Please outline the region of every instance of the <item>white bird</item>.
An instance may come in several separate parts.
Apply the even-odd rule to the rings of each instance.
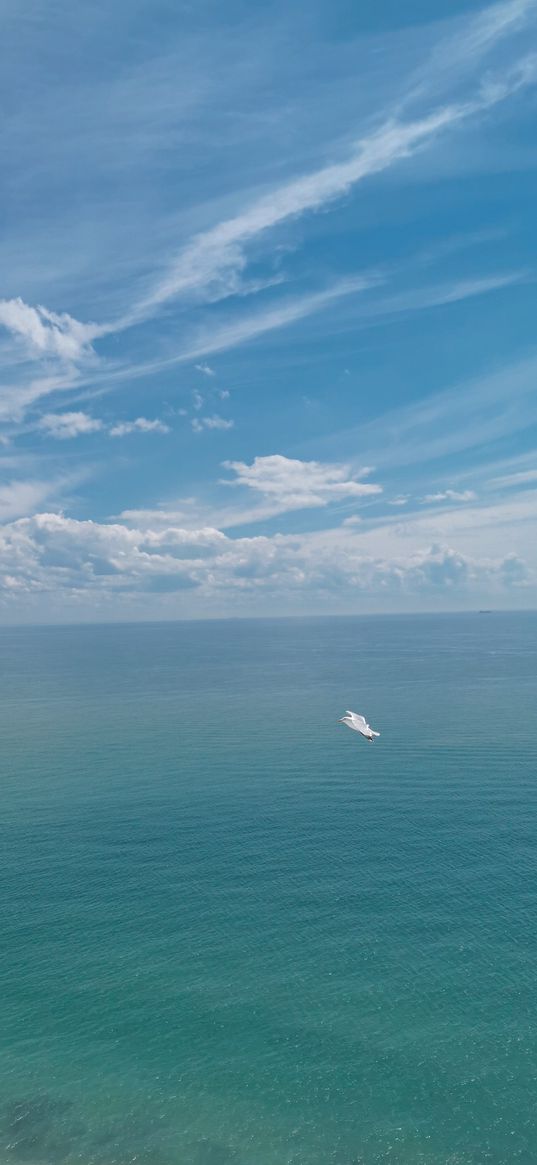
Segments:
[[[351,711],[347,711],[344,717],[341,718],[339,722],[344,724],[351,729],[358,732],[370,742],[373,742],[375,737],[381,736],[379,732],[373,731],[363,716]]]

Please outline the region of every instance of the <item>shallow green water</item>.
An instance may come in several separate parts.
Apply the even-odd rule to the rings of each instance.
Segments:
[[[0,736],[2,747],[0,1158],[13,1163],[83,1165],[377,1165],[475,1165],[537,1162],[537,616],[520,614],[7,630],[0,630]],[[348,706],[364,712],[383,736],[371,747],[336,723]]]

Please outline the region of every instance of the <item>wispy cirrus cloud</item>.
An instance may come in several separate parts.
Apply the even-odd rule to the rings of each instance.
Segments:
[[[451,130],[484,114],[536,81],[537,69],[536,57],[521,53],[513,63],[497,67],[495,73],[465,79],[466,93],[435,107],[433,77],[441,72],[460,88],[460,59],[466,53],[477,73],[483,56],[522,25],[535,8],[529,0],[508,0],[462,22],[450,44],[443,43],[438,50],[443,65],[429,69],[428,82],[408,79],[406,100],[378,117],[376,127],[359,133],[351,147],[333,146],[342,158],[275,186],[257,199],[246,200],[243,208],[188,240],[149,291],[114,318],[95,323],[83,323],[67,313],[55,313],[42,306],[32,307],[17,298],[0,302],[0,323],[27,346],[29,355],[36,359],[55,359],[63,366],[56,370],[58,388],[76,388],[93,376],[81,367],[93,356],[99,341],[149,320],[177,297],[199,304],[201,292],[209,304],[222,297],[241,295],[243,282],[254,290],[274,284],[274,278],[247,277],[252,247],[264,246],[275,231],[289,223],[333,205],[363,182],[422,152]],[[151,370],[226,350],[321,311],[331,303],[371,286],[367,275],[336,280],[325,290],[309,292],[245,316],[239,311],[231,319],[185,334],[178,356],[146,362],[143,366],[128,358],[124,371],[111,369],[106,359],[93,373],[97,382],[107,376],[112,386],[114,377],[149,375]],[[521,273],[502,273],[460,282],[412,298],[413,293],[368,308],[363,315],[417,309],[492,291],[517,280]],[[31,393],[9,391],[3,407],[9,417],[50,392],[50,376],[34,377]],[[433,106],[412,117],[402,112],[417,103]],[[210,366],[201,362],[197,369],[211,376]]]
[[[422,504],[430,504],[444,502],[450,502],[463,503],[475,501],[477,496],[473,490],[468,489],[463,491],[448,488],[444,490],[434,493],[427,494],[420,500]]]
[[[485,446],[537,423],[537,400],[535,396],[535,380],[537,373],[537,356],[531,355],[482,374],[390,410],[360,426],[337,431],[322,442],[323,453],[328,456],[333,448],[367,450],[367,454],[380,469],[421,465]]]
[[[378,271],[338,281],[324,290],[289,299],[273,307],[262,309],[220,325],[208,327],[186,342],[184,350],[175,356],[138,371],[158,370],[176,364],[186,363],[198,356],[226,351],[321,312],[338,302],[376,290],[389,278]],[[391,316],[425,310],[488,294],[523,281],[527,278],[527,271],[516,271],[457,281],[439,286],[429,286],[365,301],[360,298],[359,304],[339,327],[364,326],[387,320]]]
[[[358,321],[362,321],[367,325],[376,321],[385,322],[390,316],[425,310],[456,303],[511,287],[534,278],[528,270],[507,271],[458,280],[438,285],[433,284],[410,289],[391,295],[381,296],[377,299],[360,305],[357,315]]]
[[[188,245],[148,296],[137,305],[122,321],[127,326],[176,296],[200,287],[229,289],[235,290],[237,273],[243,272],[247,264],[246,249],[254,240],[288,221],[322,208],[346,194],[360,182],[389,168],[427,146],[440,134],[475,116],[486,112],[534,82],[537,76],[537,55],[527,54],[504,73],[483,80],[473,95],[466,100],[445,105],[421,117],[404,121],[391,116],[379,128],[357,142],[355,149],[347,159],[320,169],[275,189],[238,215],[201,234]],[[495,40],[509,28],[511,23],[505,15],[494,22],[495,33],[489,32],[489,39]]]
[[[535,14],[536,9],[535,0],[500,0],[468,16],[464,13],[455,23],[454,28],[438,40],[426,61],[421,62],[410,83],[405,98],[405,104],[442,91],[453,85],[454,79],[463,80],[473,73],[484,57],[492,53],[506,39],[526,30]]]
[[[371,133],[359,139],[349,157],[276,187],[238,214],[199,234],[183,250],[149,294],[114,321],[84,325],[66,314],[57,315],[41,307],[31,308],[20,300],[4,301],[0,306],[0,323],[25,336],[40,350],[51,350],[63,357],[80,358],[96,338],[130,327],[155,313],[170,299],[205,288],[212,299],[220,286],[224,295],[238,291],[237,278],[248,265],[247,248],[251,243],[289,221],[319,210],[344,196],[360,182],[385,170],[425,148],[440,134],[508,99],[526,86],[534,83],[537,75],[537,57],[528,53],[501,74],[481,80],[475,93],[465,100],[447,104],[417,118],[402,120],[394,114]],[[460,61],[460,52],[473,43],[473,61],[522,22],[534,5],[511,0],[473,18],[463,34],[457,34],[452,46],[440,50],[447,71]],[[198,370],[207,373],[208,365],[198,365]],[[189,358],[195,358],[195,348]]]
[[[37,406],[40,401],[57,393],[67,394],[83,383],[83,377],[77,369],[70,366],[60,368],[48,374],[29,375],[17,383],[12,381],[0,387],[0,423],[20,422],[27,412]]]
[[[493,487],[502,489],[516,487],[537,482],[537,467],[525,470],[516,472],[497,477],[491,480],[489,484]]]
[[[268,308],[210,328],[204,328],[185,345],[185,350],[178,355],[162,363],[169,365],[175,363],[185,363],[199,356],[225,351],[277,329],[283,328],[321,311],[344,297],[364,292],[378,284],[379,274],[372,273],[340,280],[323,290],[289,299]]]
[[[389,276],[378,271],[345,278],[320,291],[305,294],[227,321],[199,328],[196,334],[185,337],[183,349],[176,355],[118,368],[111,368],[105,363],[88,370],[78,367],[73,363],[63,364],[55,374],[34,377],[26,386],[9,386],[0,392],[0,420],[19,420],[28,407],[57,392],[80,391],[92,385],[105,385],[105,391],[112,391],[117,383],[146,377],[176,365],[187,364],[199,357],[229,350],[322,312],[339,301],[379,289]],[[464,280],[438,286],[429,286],[378,298],[359,305],[353,313],[353,323],[362,326],[386,320],[393,316],[432,308],[487,294],[526,280],[529,274],[525,271],[515,271]],[[204,398],[198,390],[194,390],[193,403],[196,409],[203,408]],[[225,389],[218,392],[220,399],[226,400],[230,393]]]

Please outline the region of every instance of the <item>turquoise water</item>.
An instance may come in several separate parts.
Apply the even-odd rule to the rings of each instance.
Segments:
[[[475,1165],[537,1162],[537,615],[480,615],[0,630],[0,738],[2,745],[0,1159],[22,1165],[376,1165]],[[336,723],[348,706],[364,713],[383,736],[371,747]]]

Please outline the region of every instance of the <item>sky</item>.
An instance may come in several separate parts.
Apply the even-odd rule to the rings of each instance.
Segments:
[[[537,0],[507,0],[487,6],[467,0],[304,0],[263,2],[190,0],[0,0],[3,182],[0,202],[0,623],[57,622],[529,608],[537,606],[537,459],[536,220]]]

